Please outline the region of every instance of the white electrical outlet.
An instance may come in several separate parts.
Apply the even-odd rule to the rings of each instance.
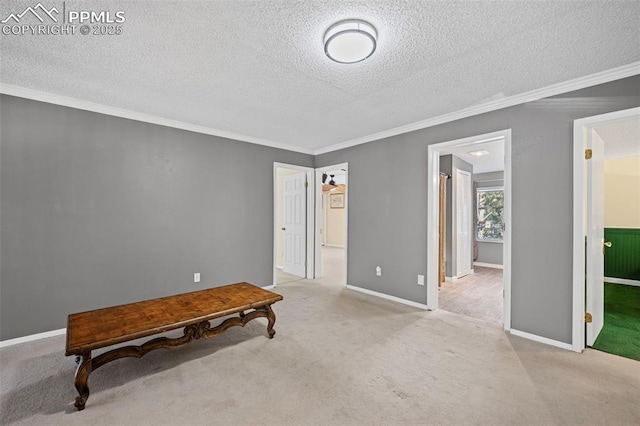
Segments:
[[[201,276],[201,274],[199,273],[194,273],[194,283],[196,283],[200,282]]]
[[[424,283],[424,275],[418,274],[417,283],[418,285],[422,285],[423,287]]]
[[[382,270],[380,266],[377,266],[376,269],[376,274],[377,276],[381,276],[382,274]]]

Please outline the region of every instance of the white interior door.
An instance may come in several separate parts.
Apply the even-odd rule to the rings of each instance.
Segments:
[[[302,277],[306,276],[306,176],[306,172],[295,174],[284,177],[283,200],[283,270],[287,273]]]
[[[587,139],[587,146],[592,152],[592,157],[587,162],[587,250],[586,260],[587,264],[586,271],[586,311],[592,315],[592,322],[586,324],[587,346],[592,346],[601,330],[604,324],[604,144],[601,138],[593,129],[589,129]]]
[[[460,170],[456,170],[456,260],[456,271],[455,276],[460,277],[468,274],[472,271],[471,262],[471,227],[472,217],[471,212],[472,206],[471,181],[471,177],[470,173]]]

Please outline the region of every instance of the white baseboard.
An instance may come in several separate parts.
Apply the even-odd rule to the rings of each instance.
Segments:
[[[339,245],[329,244],[325,243],[324,246],[327,247],[341,248],[343,249],[345,248],[344,245]]]
[[[400,303],[414,307],[425,310],[430,310],[426,305],[404,299],[389,295],[358,287],[350,285],[346,285],[346,288],[363,293],[374,296]]]
[[[495,264],[482,262],[473,262],[473,265],[476,266],[491,268],[500,269],[504,269],[504,265],[499,264]]]
[[[66,328],[61,329],[40,333],[2,341],[0,341],[0,348],[6,347],[28,342],[42,339],[66,334]]]
[[[282,270],[283,270],[283,266],[277,265],[276,264],[276,268]]]
[[[570,344],[562,342],[536,335],[516,330],[512,328],[509,332],[514,335],[530,340],[557,347],[563,349],[573,351],[573,346]]]
[[[640,281],[627,279],[614,278],[610,277],[606,277],[605,276],[604,281],[608,283],[619,284],[629,285],[634,286],[640,286]]]
[[[269,285],[267,286],[260,287],[263,289],[268,290],[274,289],[277,286],[273,285]]]
[[[449,277],[445,276],[445,281],[448,282],[452,282],[465,277],[469,275],[471,275],[475,273],[476,272],[472,269],[468,274],[460,275],[462,276],[457,276]]]

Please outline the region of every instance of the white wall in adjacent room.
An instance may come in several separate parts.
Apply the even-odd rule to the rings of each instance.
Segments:
[[[605,188],[605,227],[632,228],[640,228],[640,157],[625,158],[606,160],[604,168],[605,174],[604,180]]]

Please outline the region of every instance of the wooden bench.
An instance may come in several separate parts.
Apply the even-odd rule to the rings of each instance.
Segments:
[[[66,350],[66,356],[76,355],[77,366],[74,383],[79,395],[75,401],[75,407],[79,410],[83,410],[89,395],[88,380],[90,373],[106,363],[125,357],[141,357],[153,350],[161,348],[169,349],[179,347],[199,338],[210,338],[220,334],[232,326],[244,326],[253,319],[263,317],[268,319],[267,331],[270,339],[275,336],[274,326],[276,318],[271,306],[275,302],[282,300],[282,296],[247,283],[238,283],[231,285],[139,302],[68,315]],[[90,351],[183,327],[184,327],[184,335],[178,338],[158,337],[139,346],[134,345],[113,349],[92,359]],[[238,313],[239,316],[226,319],[216,327],[211,327],[210,320]]]

